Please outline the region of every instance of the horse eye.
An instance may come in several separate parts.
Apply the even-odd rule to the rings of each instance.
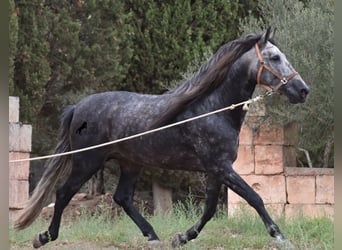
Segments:
[[[271,57],[271,60],[275,61],[279,61],[280,60],[280,56],[279,55],[275,55]]]

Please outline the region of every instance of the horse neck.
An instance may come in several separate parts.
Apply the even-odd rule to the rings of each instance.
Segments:
[[[211,104],[209,109],[214,110],[229,106],[233,104],[237,104],[241,102],[245,101],[251,98],[255,88],[255,81],[249,79],[248,68],[238,62],[234,64],[224,80],[224,82],[207,97],[208,101],[203,101]],[[240,130],[241,127],[246,114],[243,110],[241,106],[233,110],[224,113],[225,117],[229,120],[230,123],[235,129]]]

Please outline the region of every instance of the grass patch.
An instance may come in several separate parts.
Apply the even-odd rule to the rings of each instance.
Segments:
[[[126,214],[118,215],[113,218],[106,212],[99,212],[91,215],[85,211],[71,223],[65,223],[61,225],[59,238],[54,242],[48,244],[45,249],[70,249],[76,244],[75,249],[82,249],[82,244],[92,244],[92,248],[83,248],[86,249],[142,249],[146,247],[146,240],[137,227]],[[180,249],[276,249],[274,239],[269,236],[260,218],[254,213],[243,210],[236,216],[228,216],[225,211],[218,211],[212,220],[210,220],[201,233],[198,238],[190,242]],[[334,245],[333,230],[333,222],[329,219],[324,217],[320,218],[314,218],[300,217],[287,220],[280,218],[276,219],[276,222],[284,233],[294,245],[296,249],[333,249]],[[202,209],[195,205],[190,198],[185,204],[179,203],[175,205],[173,213],[165,215],[145,216],[155,229],[161,240],[165,242],[166,249],[169,249],[168,244],[177,232],[184,232],[200,218]],[[31,245],[31,241],[36,233],[45,230],[49,223],[39,218],[32,226],[24,230],[17,232],[10,228],[10,237],[11,249],[32,249]]]

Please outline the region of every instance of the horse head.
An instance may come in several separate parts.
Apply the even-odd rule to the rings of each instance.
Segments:
[[[289,62],[286,57],[274,43],[273,41],[275,30],[271,31],[270,27],[262,36],[258,43],[255,44],[254,50],[257,56],[256,58],[254,53],[254,68],[252,71],[257,83],[265,88],[269,91],[276,92],[287,96],[290,103],[296,104],[297,103],[304,103],[309,92],[309,88],[301,77]]]

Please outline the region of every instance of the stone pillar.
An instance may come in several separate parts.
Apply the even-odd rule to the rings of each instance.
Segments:
[[[32,129],[31,125],[21,124],[19,121],[19,98],[10,96],[9,99],[9,160],[13,160],[25,158],[29,158],[31,150],[31,137]],[[25,162],[9,163],[9,218],[10,222],[16,218],[18,211],[24,207],[24,203],[28,200],[29,196],[29,173],[30,161]]]
[[[154,214],[162,214],[162,215],[167,213],[172,212],[172,190],[168,188],[166,188],[159,184],[158,181],[154,180],[152,184],[153,198],[154,210]]]

